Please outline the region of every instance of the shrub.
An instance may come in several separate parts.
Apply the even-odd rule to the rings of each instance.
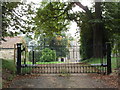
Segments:
[[[55,50],[52,50],[48,48],[46,48],[42,50],[42,56],[40,57],[40,61],[43,62],[47,62],[56,61],[56,54]]]

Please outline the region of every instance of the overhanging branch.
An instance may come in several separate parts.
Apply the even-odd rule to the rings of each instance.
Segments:
[[[71,3],[75,4],[84,10],[87,14],[90,20],[93,19],[92,13],[91,12],[88,8],[88,7],[81,4],[81,2],[73,2]]]

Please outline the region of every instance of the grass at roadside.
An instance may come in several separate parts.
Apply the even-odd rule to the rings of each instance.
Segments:
[[[2,60],[2,68],[5,69],[9,70],[12,74],[15,74],[16,70],[16,67],[13,60]]]
[[[1,59],[2,61],[2,81],[3,87],[7,87],[5,85],[10,81],[16,76],[16,67],[13,60],[9,60]]]

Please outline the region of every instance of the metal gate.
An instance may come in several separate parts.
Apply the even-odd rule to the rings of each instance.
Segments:
[[[81,62],[80,59],[79,47],[78,46],[70,47],[55,47],[57,48],[46,46],[43,47],[39,46],[24,46],[20,43],[18,43],[17,46],[17,73],[20,74],[52,74],[52,73],[56,74],[63,73],[63,74],[68,73],[109,73],[107,74],[111,73],[111,62],[107,62],[110,61],[110,44],[107,44],[107,48],[108,53],[105,55],[107,55],[106,62],[102,62],[101,64],[89,64]]]

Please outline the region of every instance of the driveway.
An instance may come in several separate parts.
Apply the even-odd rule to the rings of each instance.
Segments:
[[[10,88],[111,88],[105,84],[106,83],[101,80],[92,79],[88,74],[76,74],[68,75],[52,74],[42,74],[42,75],[31,77],[29,77],[18,79],[13,80],[13,81],[10,86]]]

